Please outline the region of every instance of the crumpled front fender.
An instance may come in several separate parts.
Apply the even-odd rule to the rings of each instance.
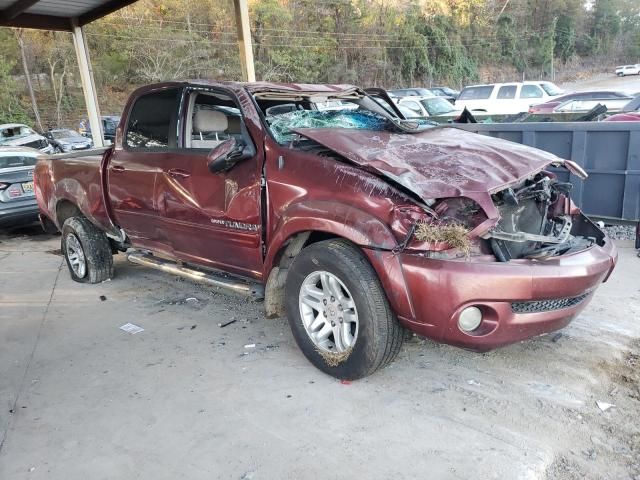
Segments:
[[[385,250],[391,250],[397,246],[397,242],[388,226],[383,221],[360,209],[337,202],[327,201],[303,201],[291,205],[282,213],[275,227],[271,230],[272,234],[268,243],[268,249],[265,261],[265,276],[269,272],[273,265],[275,257],[287,240],[296,234],[307,231],[315,231],[329,233],[346,239],[359,246]]]

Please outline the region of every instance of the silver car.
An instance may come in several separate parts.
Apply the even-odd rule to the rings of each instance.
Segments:
[[[0,228],[5,228],[37,221],[39,210],[36,199],[33,178],[33,173],[37,159],[42,153],[35,149],[24,147],[10,147],[0,146]]]
[[[55,153],[70,152],[68,151],[82,150],[91,148],[93,144],[92,140],[73,130],[67,129],[53,129],[45,132],[45,135],[54,148]]]
[[[37,133],[33,129],[23,124],[12,123],[0,125],[0,145],[5,146],[17,146],[28,147],[36,149],[43,153],[49,154],[53,153],[53,148],[45,137]]]

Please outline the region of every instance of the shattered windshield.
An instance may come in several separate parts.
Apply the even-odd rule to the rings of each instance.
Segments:
[[[388,120],[377,114],[369,111],[337,110],[320,111],[316,110],[299,110],[267,117],[267,122],[276,141],[280,144],[285,144],[297,139],[299,137],[291,130],[299,128],[334,128],[357,129],[380,131],[390,127]]]
[[[397,132],[416,133],[432,127],[434,123],[424,119],[409,119],[398,115],[393,107],[389,105],[390,99],[379,98],[375,95],[370,95],[354,87],[328,96],[326,92],[309,91],[301,92],[286,92],[270,90],[253,94],[256,102],[263,113],[266,124],[274,139],[282,145],[296,141],[308,142],[308,140],[292,131],[299,128],[317,128],[350,129],[379,131],[386,130]]]

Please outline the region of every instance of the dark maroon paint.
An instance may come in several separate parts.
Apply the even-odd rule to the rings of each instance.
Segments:
[[[535,149],[450,128],[436,128],[416,135],[356,130],[303,130],[299,132],[345,157],[346,162],[277,144],[265,129],[250,92],[260,91],[299,91],[336,92],[354,87],[337,85],[300,85],[221,83],[198,81],[147,86],[133,93],[124,111],[114,148],[102,156],[39,161],[35,173],[37,199],[43,214],[61,228],[56,209],[65,201],[77,206],[94,224],[115,237],[124,229],[133,247],[147,249],[178,260],[235,273],[264,282],[279,259],[285,245],[296,234],[313,230],[344,238],[360,246],[378,274],[391,305],[400,321],[412,331],[437,340],[483,351],[563,327],[586,305],[543,313],[513,314],[509,302],[577,296],[596,287],[612,270],[617,255],[610,240],[577,253],[539,261],[521,259],[499,264],[490,255],[450,260],[428,258],[423,251],[413,248],[394,254],[402,236],[395,225],[399,212],[417,209],[415,196],[425,199],[462,196],[473,199],[484,209],[481,226],[469,234],[477,237],[499,218],[490,194],[562,160]],[[184,149],[163,153],[130,151],[122,147],[122,132],[134,101],[144,93],[163,88],[195,86],[221,90],[236,98],[242,109],[246,127],[257,148],[257,155],[224,173],[212,174],[208,169],[208,154]],[[463,307],[479,304],[488,321],[473,335],[457,329],[457,316]],[[230,221],[256,227],[247,231],[227,227]],[[266,189],[261,196],[261,175],[266,175]]]
[[[635,122],[640,121],[640,112],[624,112],[609,116],[603,121],[631,121]]]

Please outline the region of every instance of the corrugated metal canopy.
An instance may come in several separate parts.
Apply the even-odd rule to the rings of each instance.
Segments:
[[[72,31],[72,21],[76,21],[79,27],[135,2],[137,0],[0,0],[0,26],[7,26],[53,30]]]

